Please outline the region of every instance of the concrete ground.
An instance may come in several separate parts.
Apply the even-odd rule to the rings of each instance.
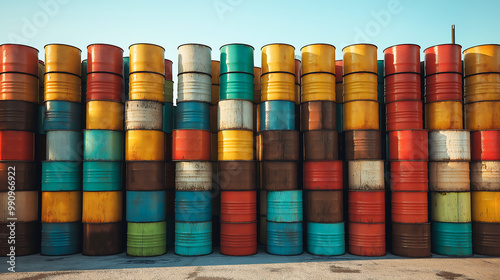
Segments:
[[[118,255],[102,257],[88,257],[80,254],[60,257],[51,257],[35,255],[16,258],[16,273],[7,273],[7,257],[0,258],[0,266],[1,270],[0,279],[4,280],[13,279],[35,280],[42,279],[82,279],[86,280],[101,279],[184,279],[203,280],[270,279],[423,279],[437,279],[441,280],[464,279],[500,279],[500,258],[495,258],[483,256],[476,256],[468,258],[451,258],[435,255],[431,258],[421,259],[412,259],[399,257],[389,254],[383,257],[377,257],[371,258],[354,256],[348,254],[336,257],[326,257],[314,256],[306,253],[298,256],[287,257],[270,255],[261,250],[257,255],[242,257],[232,257],[222,255],[217,251],[210,255],[198,257],[183,257],[175,255],[170,251],[165,255],[157,257],[130,257],[123,253]]]

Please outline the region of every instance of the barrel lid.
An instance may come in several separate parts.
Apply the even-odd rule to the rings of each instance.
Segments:
[[[456,44],[446,43],[444,44],[439,44],[431,46],[425,49],[424,48],[424,53],[429,49],[440,46],[459,46],[461,48],[463,47],[459,44]]]
[[[27,47],[33,49],[35,49],[38,53],[39,51],[39,50],[33,47],[27,45],[21,44],[7,43],[5,44],[0,44],[0,47],[5,46],[10,46],[8,45],[15,46],[20,46]]]
[[[254,47],[248,44],[242,43],[227,43],[229,44],[225,44],[220,47],[219,49],[220,51],[223,47],[231,45],[239,45],[251,47],[252,49],[256,49]]]
[[[345,46],[342,50],[342,51],[347,48],[353,46],[362,45],[373,46],[377,48],[377,49],[379,48],[375,45],[370,43],[360,43],[356,44],[352,44]]]
[[[323,45],[330,46],[334,48],[336,48],[334,45],[326,43],[311,43],[313,44],[309,44],[304,46],[300,49],[302,51],[303,48],[314,45]]]
[[[169,59],[165,59],[165,61],[169,61],[169,62],[173,63],[173,61]]]
[[[47,44],[44,46],[44,50],[47,46],[55,45],[66,46],[74,48],[80,51],[80,53],[82,52],[80,48],[67,44],[59,43],[49,43],[51,44]]]
[[[178,49],[183,46],[188,45],[197,45],[207,47],[211,50],[213,49],[209,46],[204,44],[198,43],[185,43],[180,45],[179,45],[177,49]]]
[[[401,43],[403,44],[398,44],[390,46],[384,49],[383,51],[384,53],[387,49],[400,46],[418,46],[416,47],[421,48],[420,45],[419,45],[412,43]]]
[[[261,47],[261,51],[264,47],[268,46],[273,45],[280,45],[291,46],[294,50],[295,48],[293,45],[285,43],[269,43],[271,44],[267,44]]]
[[[45,65],[44,61],[40,60],[37,61],[43,65]]]
[[[470,49],[478,47],[487,46],[500,46],[500,44],[483,44],[474,46],[468,48],[463,51],[464,53]]]
[[[86,47],[88,48],[95,45],[100,45],[109,46],[113,47],[118,48],[123,52],[123,49],[120,47],[115,45],[104,43],[92,43],[94,44],[90,44]]]
[[[161,46],[156,44],[148,43],[135,43],[129,46],[129,50],[130,48],[131,47],[137,45],[149,45],[159,47],[163,49],[164,51],[165,49]]]

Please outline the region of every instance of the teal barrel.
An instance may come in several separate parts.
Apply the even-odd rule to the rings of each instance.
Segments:
[[[82,167],[81,162],[77,161],[43,161],[42,164],[42,180],[41,184],[42,188],[42,191],[78,191],[82,190]]]
[[[166,219],[167,235],[166,239],[167,245],[167,247],[174,247],[175,228],[175,222],[174,215],[168,215]]]
[[[46,101],[45,104],[46,109],[45,113],[44,128],[45,131],[58,130],[69,130],[78,131],[82,129],[81,125],[82,111],[82,103],[63,101]]]
[[[41,238],[41,254],[51,256],[60,256],[74,254],[81,252],[82,229],[80,222],[74,222],[70,223],[42,223]]]
[[[245,100],[254,101],[254,78],[253,74],[243,73],[226,73],[221,75],[219,79],[220,85],[220,91],[219,95],[220,100],[233,99],[240,99]]]
[[[124,137],[123,132],[119,131],[105,130],[84,130],[84,160],[88,161],[92,161],[96,160],[101,161],[119,161],[123,160],[124,148]]]
[[[277,100],[271,101],[265,101],[260,104],[260,131],[275,130],[295,130],[295,103],[291,101]]]
[[[46,132],[44,128],[45,117],[46,107],[45,105],[41,105],[40,107],[39,105],[38,118],[38,124],[37,129],[38,127],[38,133],[41,134],[46,134]]]
[[[181,222],[201,222],[210,221],[212,217],[212,195],[210,191],[176,191],[175,196],[175,220]]]
[[[220,49],[220,73],[223,74],[230,72],[240,72],[245,73],[254,74],[254,49],[252,46],[244,44],[229,44],[223,45]]]
[[[337,255],[341,255],[345,253],[345,231],[343,222],[337,223],[316,223],[309,222],[307,225],[307,251],[312,254],[316,255],[333,256]]]
[[[301,222],[303,219],[303,198],[301,190],[296,190],[292,191],[267,191],[267,220],[273,222]]]
[[[210,254],[212,251],[212,222],[181,222],[175,221],[175,253],[179,255],[186,256],[197,256]]]
[[[130,65],[129,61],[129,57],[123,57],[123,65],[124,69],[123,70],[124,76],[124,80],[123,94],[124,98],[125,101],[129,100],[129,79],[130,69],[129,65]]]
[[[206,130],[210,131],[210,104],[208,103],[193,101],[186,101],[177,103],[176,120],[176,129],[183,129]]]
[[[122,161],[83,161],[83,191],[118,191],[122,190]]]
[[[164,103],[163,108],[163,131],[166,133],[172,133],[173,127],[173,103]]]
[[[455,223],[435,222],[431,222],[431,236],[432,252],[437,254],[449,256],[469,256],[473,254],[472,239],[472,227],[471,223]]]
[[[127,255],[133,256],[144,257],[157,256],[165,254],[167,251],[167,230],[166,221],[161,222],[143,223],[127,223]]]
[[[80,161],[82,158],[82,133],[78,131],[48,131],[46,139],[46,159],[50,161]]]
[[[126,218],[127,222],[133,222],[137,223],[148,222],[158,222],[166,220],[166,191],[126,191]]]
[[[337,103],[336,106],[336,128],[339,133],[342,133],[343,131],[343,104],[341,103]]]
[[[267,221],[267,252],[271,254],[280,255],[297,255],[303,253],[303,235],[302,222],[290,223],[283,223],[273,222]]]

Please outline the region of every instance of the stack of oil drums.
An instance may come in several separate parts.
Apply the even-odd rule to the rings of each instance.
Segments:
[[[220,200],[221,200],[219,184],[218,183],[218,174],[217,170],[218,166],[217,159],[218,161],[218,138],[217,133],[218,129],[217,126],[218,122],[217,115],[220,90],[220,61],[212,60],[211,63],[212,87],[211,95],[210,116],[211,147],[211,155],[213,178],[213,186],[212,209],[212,239],[213,245],[219,245],[220,239]]]
[[[466,129],[471,130],[471,150],[472,162],[470,166],[472,198],[472,219],[473,251],[478,254],[500,256],[500,250],[500,116],[500,45],[483,45],[470,48],[464,51],[464,81]]]
[[[262,163],[261,168],[262,188],[267,191],[267,252],[271,254],[284,255],[295,255],[303,252],[303,228],[302,192],[299,188],[298,175],[299,147],[299,133],[295,127],[295,72],[294,47],[286,44],[273,44],[262,47],[261,103],[260,108],[260,129],[259,152]]]
[[[345,158],[348,162],[348,188],[349,192],[348,201],[349,222],[348,227],[349,237],[348,244],[350,253],[355,255],[370,256],[380,256],[386,253],[385,230],[385,198],[384,165],[381,153],[381,133],[379,129],[379,106],[377,88],[377,47],[369,44],[359,44],[345,47],[343,51],[343,132],[345,139]]]
[[[124,83],[123,91],[124,99],[124,100],[128,100],[129,98],[129,79],[130,69],[129,65],[130,60],[129,57],[123,57],[123,73],[124,79],[123,77]]]
[[[45,255],[66,255],[81,252],[82,175],[82,168],[81,164],[82,156],[81,109],[81,52],[78,48],[66,45],[51,44],[45,46],[45,81],[44,90],[46,110],[44,124],[44,129],[47,133],[46,161],[42,162],[42,240],[41,253]]]
[[[163,130],[163,107],[165,100],[164,86],[165,80],[164,49],[160,46],[149,44],[134,44],[129,47],[130,54],[129,75],[129,100],[125,105],[125,120],[126,140],[125,149],[126,171],[126,207],[127,233],[127,254],[134,256],[152,256],[166,254],[166,201],[165,134]]]
[[[256,180],[257,185],[259,190],[258,203],[259,207],[258,208],[258,229],[259,227],[258,234],[259,244],[263,245],[267,245],[267,221],[266,223],[267,215],[267,191],[263,188],[261,172],[261,154],[260,150],[261,148],[260,125],[260,114],[261,92],[261,73],[262,75],[261,67],[254,67],[254,110],[253,114],[254,119],[255,153],[255,157],[257,161]]]
[[[83,195],[82,205],[83,241],[82,254],[87,255],[108,255],[121,253],[123,249],[123,197],[122,186],[123,138],[123,50],[116,46],[101,44],[88,45],[87,64],[87,69],[82,69],[87,73],[86,114],[86,130],[84,130]]]
[[[38,217],[38,200],[39,188],[37,182],[35,159],[35,131],[37,126],[39,78],[38,73],[38,50],[27,46],[11,44],[0,45],[0,199],[1,208],[0,213],[0,255],[11,257],[33,254],[39,252],[40,241],[39,236],[40,231]]]
[[[172,118],[173,114],[173,76],[172,72],[173,68],[173,63],[171,60],[165,59],[165,79],[164,92],[165,100],[163,104],[163,130],[165,134],[165,173],[166,199],[166,203],[167,215],[166,219],[167,225],[167,247],[174,247],[175,223],[174,211],[175,197],[175,164],[172,160],[172,138],[173,122]]]
[[[307,249],[309,253],[317,255],[340,255],[345,253],[343,206],[343,180],[342,176],[343,164],[338,155],[338,132],[336,128],[336,78],[335,47],[327,44],[313,44],[302,48],[301,86],[300,127],[304,139],[303,156],[304,160],[303,165],[304,208],[306,225]]]
[[[429,257],[431,253],[430,224],[428,220],[428,131],[423,129],[423,105],[421,97],[420,46],[411,44],[391,46],[384,50],[385,71],[385,99],[387,115],[386,125],[387,123],[389,151],[391,187],[392,252],[396,255],[407,257]]]
[[[463,131],[461,45],[451,44],[429,47],[425,51],[425,121],[426,127],[429,131],[428,141],[429,147],[429,177],[432,247],[432,252],[443,255],[460,256],[472,255],[470,192],[469,163],[471,158],[470,147],[470,134],[468,130]]]
[[[175,182],[175,254],[193,256],[210,254],[212,250],[212,172],[210,130],[211,78],[211,47],[199,44],[186,44],[178,47],[178,98],[176,116],[176,128],[173,132],[173,160],[176,161]]]
[[[253,110],[254,92],[254,47],[243,44],[230,44],[220,47],[220,99],[218,103],[217,123],[218,133],[218,166],[221,203],[220,204],[220,250],[222,254],[236,256],[257,254],[257,205],[256,164],[254,160]]]

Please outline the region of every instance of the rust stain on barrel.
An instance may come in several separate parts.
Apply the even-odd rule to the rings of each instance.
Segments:
[[[155,191],[164,190],[166,185],[165,178],[166,180],[165,172],[166,168],[165,166],[165,162],[161,161],[131,161],[126,163],[126,189],[129,191]]]
[[[280,131],[267,131],[261,132],[261,160],[264,161],[272,161],[270,160],[285,161],[290,160],[295,161],[299,160],[299,132],[292,130],[282,130]]]
[[[324,223],[337,223],[343,221],[343,190],[337,190],[335,191],[331,190],[308,190],[304,192],[305,217],[307,222]]]
[[[83,246],[82,255],[101,256],[117,254],[123,252],[123,233],[124,227],[122,222],[116,222],[112,223],[83,223]]]
[[[326,129],[329,130],[336,130],[336,103],[331,101],[312,101],[300,104],[300,127],[301,131],[318,130]]]
[[[325,161],[338,160],[339,153],[338,152],[338,132],[335,130],[319,130],[317,131],[307,131],[303,133],[303,142],[304,152],[303,154],[304,160],[309,161],[320,160]]]
[[[220,189],[226,191],[230,191],[257,190],[256,173],[256,161],[218,161],[218,170],[217,177],[219,184]]]
[[[356,130],[352,131],[344,131],[345,139],[345,157],[347,160],[370,159],[382,159],[381,146],[381,132],[378,130]]]
[[[298,190],[298,162],[294,161],[263,161],[262,164],[262,188],[266,190]]]
[[[392,252],[396,255],[406,257],[418,258],[431,257],[431,244],[430,223],[415,224],[397,223],[392,223]]]

